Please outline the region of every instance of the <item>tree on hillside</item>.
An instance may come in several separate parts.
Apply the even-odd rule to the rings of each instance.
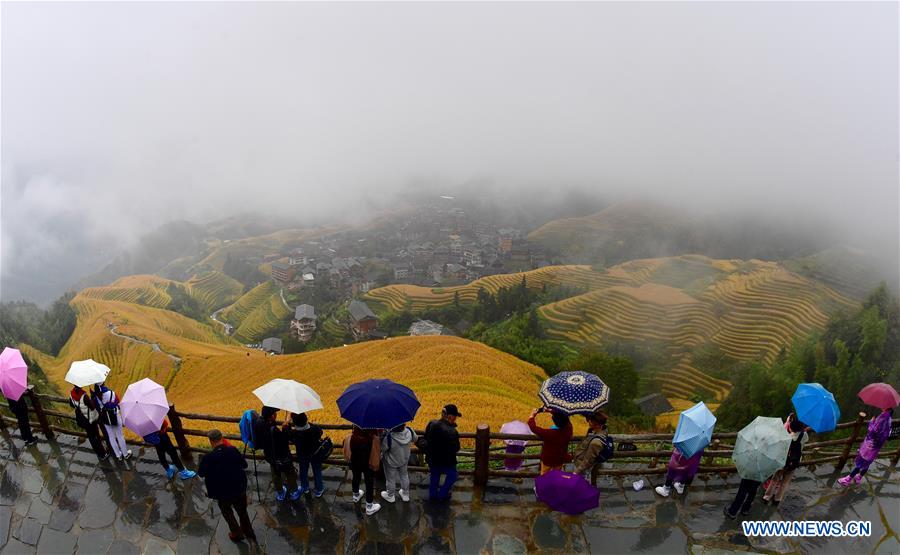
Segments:
[[[579,356],[567,364],[566,370],[580,370],[595,374],[601,378],[610,389],[610,400],[604,408],[607,413],[619,416],[630,416],[638,414],[639,411],[633,400],[638,396],[639,377],[630,358],[611,356],[600,350],[586,350],[581,352]]]

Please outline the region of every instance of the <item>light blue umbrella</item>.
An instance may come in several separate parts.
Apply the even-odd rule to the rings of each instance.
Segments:
[[[778,418],[759,416],[738,433],[734,448],[732,457],[740,476],[745,479],[755,480],[761,482],[767,479],[784,466],[791,441],[791,437],[785,429],[782,420]]]
[[[714,427],[717,419],[703,402],[699,402],[689,409],[683,411],[680,415],[673,441],[673,445],[678,448],[685,457],[691,457],[710,443]]]
[[[841,413],[832,393],[827,390],[819,383],[801,383],[797,388],[791,399],[796,413],[797,419],[809,426],[817,433],[833,431],[839,421]]]

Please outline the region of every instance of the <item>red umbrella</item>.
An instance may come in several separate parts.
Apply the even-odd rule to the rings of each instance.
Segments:
[[[858,394],[859,398],[866,404],[882,409],[891,408],[900,405],[900,395],[890,384],[884,383],[875,383],[865,386]]]

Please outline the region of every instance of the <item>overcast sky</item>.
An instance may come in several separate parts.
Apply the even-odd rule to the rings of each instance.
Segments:
[[[256,208],[301,216],[357,209],[365,196],[387,196],[425,177],[453,184],[484,178],[505,187],[578,185],[600,191],[637,192],[694,205],[765,210],[832,223],[864,241],[882,240],[898,252],[898,40],[896,3],[751,3],[444,4],[132,3],[4,3],[2,9],[2,274],[23,276],[43,260],[74,255],[87,259],[98,253],[73,253],[82,242],[111,234],[123,241],[173,218],[203,219]]]

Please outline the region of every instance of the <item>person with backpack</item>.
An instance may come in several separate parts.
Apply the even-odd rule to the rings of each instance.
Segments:
[[[81,387],[75,386],[70,392],[69,402],[75,410],[75,416],[76,424],[83,429],[93,450],[101,462],[109,457],[109,452],[105,449],[102,442],[98,425],[99,417],[100,416],[96,406],[90,396]]]
[[[212,450],[201,459],[198,471],[199,475],[204,478],[208,497],[217,501],[223,516],[229,527],[229,539],[234,542],[241,542],[245,537],[255,541],[256,537],[247,510],[247,477],[245,471],[248,465],[241,453],[224,439],[221,431],[214,429],[207,433]]]
[[[30,425],[28,413],[28,408],[24,394],[17,400],[7,398],[8,405],[10,410],[16,417],[18,426],[23,440],[26,447],[36,444],[37,440],[34,436]]]
[[[292,425],[291,438],[295,447],[299,470],[300,489],[304,495],[310,491],[308,474],[311,466],[313,475],[315,488],[313,495],[318,498],[322,496],[325,490],[322,474],[322,462],[328,455],[321,451],[323,431],[321,427],[309,422],[306,413],[291,414]]]
[[[673,447],[673,451],[667,466],[667,472],[664,485],[655,488],[656,493],[664,497],[668,497],[673,487],[679,495],[684,494],[684,488],[690,484],[698,471],[703,453],[703,449],[701,449],[690,457],[686,457],[677,447]]]
[[[532,411],[528,421],[528,425],[532,432],[542,440],[542,446],[540,456],[540,475],[555,469],[561,470],[566,463],[572,460],[571,456],[568,452],[568,447],[573,435],[573,427],[567,414],[543,407]],[[536,415],[542,412],[550,412],[553,425],[549,428],[542,428],[536,424]]]
[[[381,492],[381,497],[390,503],[395,503],[395,488],[398,482],[400,483],[399,495],[403,502],[409,502],[409,482],[408,467],[412,445],[418,437],[413,430],[404,423],[397,426],[385,433],[381,440],[381,451],[385,477],[386,490]]]
[[[95,384],[92,393],[92,399],[94,403],[100,410],[100,421],[105,428],[108,441],[113,453],[119,461],[129,459],[132,455],[132,451],[128,448],[124,437],[123,426],[119,406],[120,401],[115,392],[102,384]]]
[[[589,474],[593,467],[608,460],[612,455],[613,445],[612,438],[608,436],[607,421],[607,415],[601,411],[590,414],[584,416],[589,429],[584,438],[576,449],[573,459],[574,467],[574,473],[589,479]]]
[[[808,439],[807,426],[797,419],[792,412],[788,417],[785,427],[791,437],[791,442],[784,467],[776,472],[770,481],[763,496],[763,502],[768,505],[772,503],[776,506],[781,502],[792,480],[795,470],[799,467],[803,448]]]
[[[460,443],[456,420],[462,416],[455,404],[448,404],[443,407],[441,419],[430,421],[426,428],[424,436],[417,445],[425,454],[430,473],[429,497],[430,501],[448,501],[451,497],[450,491],[458,477],[457,464],[457,454],[460,449]],[[444,483],[440,483],[443,475]]]
[[[297,476],[290,447],[291,436],[289,419],[280,425],[277,420],[278,408],[263,406],[260,417],[254,427],[254,435],[255,447],[263,450],[264,458],[270,465],[276,500],[282,503],[289,495],[292,501],[298,500],[302,492],[297,485]]]
[[[155,447],[159,462],[165,470],[168,479],[172,479],[177,471],[180,479],[185,480],[192,478],[196,476],[196,472],[186,469],[183,464],[174,445],[169,436],[168,431],[170,424],[168,419],[165,417],[158,432],[154,432],[143,437],[145,442]],[[167,457],[171,460],[172,464],[167,463]]]
[[[366,515],[372,515],[381,509],[380,504],[374,502],[374,488],[375,472],[379,469],[380,459],[380,444],[378,430],[365,430],[354,425],[351,435],[344,441],[344,457],[349,461],[352,474],[352,499],[355,504],[365,495],[366,505]],[[365,492],[360,488],[363,478],[365,483]]]

